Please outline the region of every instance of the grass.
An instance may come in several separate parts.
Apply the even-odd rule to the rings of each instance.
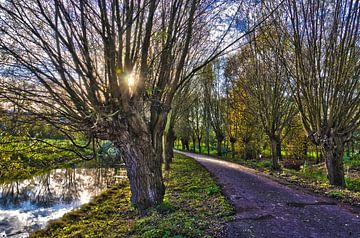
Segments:
[[[169,237],[207,237],[218,236],[221,232],[223,228],[224,222],[231,219],[234,212],[232,207],[221,193],[220,189],[213,180],[205,169],[192,159],[181,155],[176,155],[172,166],[172,170],[164,175],[166,187],[166,192],[164,202],[155,208],[146,210],[145,214],[139,212],[130,205],[130,191],[127,183],[116,186],[100,195],[91,202],[74,211],[67,214],[62,218],[51,223],[46,229],[37,231],[30,236],[33,237],[142,237],[151,238],[160,237],[164,238]]]

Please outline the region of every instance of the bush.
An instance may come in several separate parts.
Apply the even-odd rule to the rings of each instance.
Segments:
[[[360,191],[360,179],[350,179],[346,178],[346,187],[350,190],[358,192]]]
[[[304,163],[304,160],[302,159],[285,159],[282,164],[283,164],[284,168],[291,169],[299,171],[301,167]]]

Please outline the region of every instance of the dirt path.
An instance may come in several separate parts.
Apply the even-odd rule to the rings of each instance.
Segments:
[[[360,238],[360,209],[344,205],[338,204],[331,199],[308,192],[300,188],[292,187],[288,187],[263,176],[258,172],[240,165],[215,159],[207,156],[184,152],[177,152],[194,158],[202,164],[213,176],[221,187],[223,192],[230,200],[235,207],[236,211],[235,219],[226,225],[225,233],[225,237],[258,237],[281,238],[285,237],[296,238],[306,238],[310,237],[317,238],[329,238],[352,237]]]

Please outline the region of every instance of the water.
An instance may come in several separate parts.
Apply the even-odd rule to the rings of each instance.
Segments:
[[[56,169],[41,175],[29,179],[12,182],[0,185],[0,237],[28,237],[30,232],[40,229],[45,227],[50,220],[59,218],[68,212],[88,202],[105,189],[126,178],[126,174],[123,168],[115,166],[105,168],[99,165],[95,168],[84,167],[81,165],[76,168]]]

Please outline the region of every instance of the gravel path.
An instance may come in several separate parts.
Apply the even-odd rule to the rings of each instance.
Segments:
[[[184,152],[175,151],[193,158],[202,164],[213,176],[217,182],[222,188],[223,193],[227,196],[236,209],[235,219],[227,224],[225,230],[225,237],[256,237],[283,238],[287,237],[296,238],[330,238],[355,237],[360,238],[360,209],[342,204],[337,204],[335,200],[311,193],[301,188],[294,186],[289,187],[263,176],[261,173],[234,163],[222,161],[208,156]]]

